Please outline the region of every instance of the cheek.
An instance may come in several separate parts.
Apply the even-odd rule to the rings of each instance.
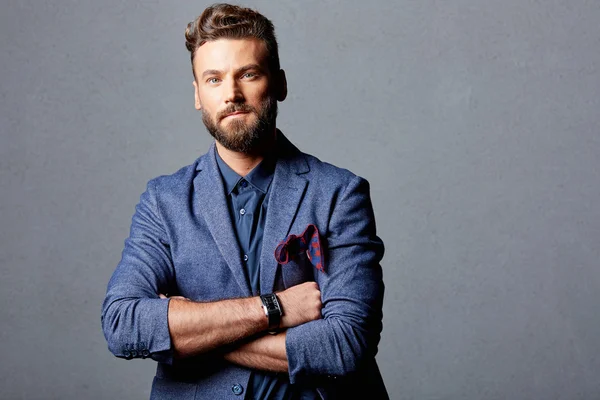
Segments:
[[[266,102],[267,103],[270,98],[270,94],[267,91],[259,93],[253,93],[255,94],[251,97],[247,97],[246,99],[249,104],[253,106],[255,110],[259,111],[263,106]]]
[[[217,108],[209,101],[208,102],[206,98],[201,98],[199,102],[201,106],[201,110],[202,114],[207,116],[214,121],[216,117],[217,112]]]
[[[242,92],[244,97],[248,102],[252,101],[253,102],[258,102],[270,95],[269,87],[266,83],[262,82],[252,82],[247,84],[242,87]]]
[[[220,94],[218,90],[214,89],[209,91],[204,90],[200,90],[198,95],[198,99],[203,109],[213,110],[217,110],[220,100]],[[211,110],[211,115],[213,112]]]

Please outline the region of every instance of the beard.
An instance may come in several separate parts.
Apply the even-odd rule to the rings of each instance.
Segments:
[[[202,120],[208,131],[220,144],[228,150],[248,154],[254,153],[269,145],[274,138],[275,121],[277,116],[277,100],[270,96],[260,104],[259,109],[243,103],[232,104],[225,109],[217,113],[214,119],[206,112],[202,111]],[[257,116],[255,121],[248,123],[240,119],[233,119],[228,122],[227,126],[220,125],[220,122],[229,114],[235,112],[244,112],[253,113]]]

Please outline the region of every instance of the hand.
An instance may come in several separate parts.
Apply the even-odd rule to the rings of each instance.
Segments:
[[[283,328],[290,328],[314,320],[321,318],[321,312],[322,306],[320,290],[316,282],[310,281],[289,288],[281,292],[277,293],[280,302],[284,313],[282,317],[280,326]]]

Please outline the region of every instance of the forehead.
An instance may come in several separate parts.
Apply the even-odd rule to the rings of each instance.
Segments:
[[[266,68],[268,67],[268,54],[266,45],[262,40],[252,38],[246,39],[221,39],[213,41],[209,41],[205,43],[197,49],[194,58],[194,69],[199,74],[208,69],[213,70],[226,71],[234,69],[250,64],[258,64]]]

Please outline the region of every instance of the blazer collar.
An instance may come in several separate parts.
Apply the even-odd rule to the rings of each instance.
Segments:
[[[275,288],[275,280],[278,264],[274,255],[277,245],[286,238],[299,208],[309,182],[305,175],[310,171],[306,157],[278,130],[277,147],[278,158],[271,187],[261,251],[260,282],[262,294],[272,293]]]
[[[197,166],[197,174],[193,181],[194,189],[196,193],[196,208],[206,222],[207,227],[237,282],[244,297],[251,297],[251,292],[241,260],[241,253],[234,230],[228,208],[224,185],[216,161],[216,149],[213,142],[208,153],[199,158]],[[212,260],[206,260],[208,264]]]

